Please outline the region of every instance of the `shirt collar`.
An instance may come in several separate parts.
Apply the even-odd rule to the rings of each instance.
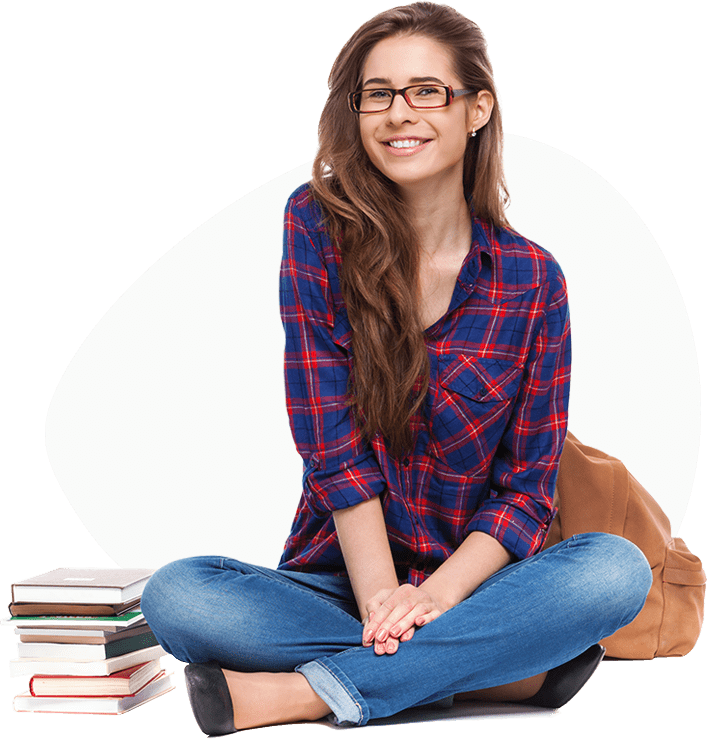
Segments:
[[[459,274],[458,281],[467,292],[471,293],[485,262],[493,271],[494,265],[494,251],[491,243],[488,223],[472,214],[472,241],[470,249],[463,263]]]

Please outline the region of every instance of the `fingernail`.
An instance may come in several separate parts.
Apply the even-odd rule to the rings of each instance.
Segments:
[[[387,636],[386,631],[382,628],[378,633],[376,638],[380,641],[386,640]]]

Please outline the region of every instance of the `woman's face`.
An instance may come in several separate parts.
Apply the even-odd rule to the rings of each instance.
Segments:
[[[458,97],[448,107],[426,110],[414,109],[409,106],[402,95],[397,95],[388,111],[375,113],[359,114],[360,133],[363,145],[371,161],[379,170],[403,189],[460,187],[463,181],[463,160],[469,134],[474,124],[475,96]],[[425,82],[448,85],[458,90],[464,86],[454,72],[451,56],[444,46],[424,35],[388,37],[374,45],[363,66],[362,88],[386,87],[400,89],[410,85]]]

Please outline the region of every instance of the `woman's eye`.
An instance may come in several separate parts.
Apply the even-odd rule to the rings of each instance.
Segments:
[[[444,94],[443,93],[440,87],[427,87],[423,88],[419,88],[414,94],[417,96],[427,97]]]
[[[389,91],[382,89],[376,90],[370,90],[364,91],[364,98],[371,100],[381,100],[386,99],[390,97]]]

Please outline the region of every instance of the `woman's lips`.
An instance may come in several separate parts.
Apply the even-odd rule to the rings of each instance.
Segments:
[[[425,140],[413,138],[407,139],[393,139],[382,143],[387,151],[394,156],[410,156],[415,154],[424,149],[431,140]]]

